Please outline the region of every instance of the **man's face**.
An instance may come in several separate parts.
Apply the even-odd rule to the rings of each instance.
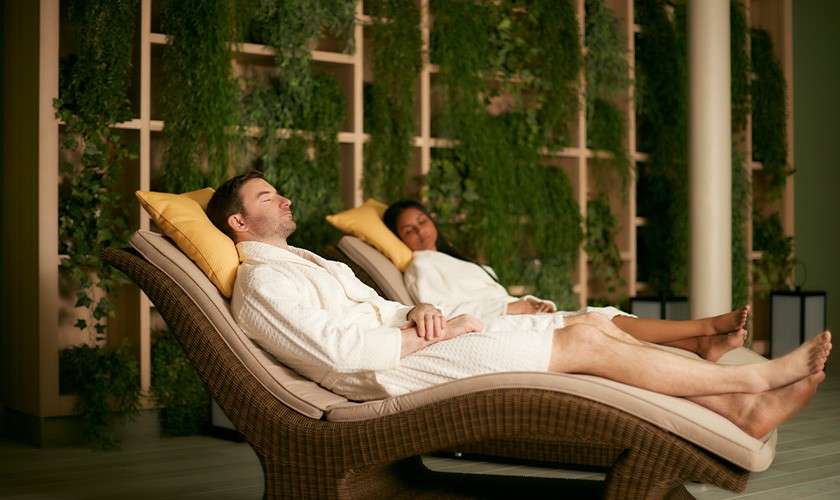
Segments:
[[[240,189],[239,194],[241,198],[243,207],[241,217],[245,224],[245,230],[253,239],[268,240],[279,237],[285,239],[293,233],[296,227],[291,208],[291,201],[279,194],[273,186],[263,179],[253,179],[246,182]]]

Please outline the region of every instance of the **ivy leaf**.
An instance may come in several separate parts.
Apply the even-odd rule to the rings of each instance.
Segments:
[[[88,307],[92,304],[92,300],[89,296],[84,289],[77,293],[77,299],[74,307]]]

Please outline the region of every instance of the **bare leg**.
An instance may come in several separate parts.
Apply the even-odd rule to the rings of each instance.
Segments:
[[[549,367],[550,371],[568,373],[583,373],[600,376],[639,387],[674,396],[702,396],[735,393],[758,393],[788,385],[815,373],[822,371],[831,348],[830,333],[825,332],[804,344],[788,355],[760,364],[722,366],[700,360],[687,359],[650,347],[618,340],[589,325],[576,324],[555,331],[553,346]]]
[[[725,334],[738,331],[744,328],[751,308],[747,305],[723,315],[695,320],[677,321],[642,318],[635,318],[628,316],[620,315],[613,317],[612,322],[622,330],[641,340],[653,343],[667,343],[693,337],[710,335]]]
[[[698,336],[671,342],[663,344],[694,352],[710,361],[716,361],[727,352],[732,349],[743,345],[746,331],[742,329],[727,335],[720,335]],[[585,324],[592,326],[615,338],[629,343],[642,344],[637,338],[624,331],[602,314],[595,312],[564,317],[566,325]],[[680,323],[678,322],[666,322],[670,323]]]
[[[825,379],[825,373],[821,371],[792,384],[773,390],[757,394],[728,394],[708,396],[692,397],[688,399],[717,413],[728,419],[754,438],[761,438],[785,421],[791,418],[804,408],[816,392],[817,385]]]
[[[668,346],[676,347],[696,353],[708,361],[716,362],[727,352],[735,348],[743,346],[746,335],[746,330],[742,330],[730,334],[726,334],[694,337],[664,344]]]

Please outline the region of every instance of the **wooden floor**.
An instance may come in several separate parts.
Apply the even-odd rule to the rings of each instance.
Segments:
[[[101,452],[78,448],[38,449],[7,441],[0,441],[0,498],[35,499],[260,499],[262,494],[262,475],[258,460],[247,445],[208,437],[165,438],[141,437],[128,438],[120,452]],[[688,485],[689,491],[699,499],[753,498],[765,500],[824,499],[840,499],[840,368],[834,367],[809,407],[795,419],[781,427],[776,459],[770,470],[752,475],[745,493],[740,495],[699,484]],[[424,460],[433,470],[589,479],[603,479],[599,474],[445,458],[429,457]]]

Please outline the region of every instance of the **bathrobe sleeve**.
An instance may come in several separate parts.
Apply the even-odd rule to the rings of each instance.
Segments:
[[[362,326],[376,323],[367,315],[360,317],[359,313],[339,314],[322,308],[301,291],[305,285],[292,274],[287,274],[265,266],[255,269],[245,270],[241,265],[234,297],[234,313],[237,320],[250,337],[280,360],[306,375],[320,373],[327,369],[342,373],[389,369],[400,366],[402,335],[399,327],[383,326]]]
[[[461,314],[469,314],[484,320],[488,320],[505,315],[507,304],[517,299],[507,295],[505,290],[474,264],[429,252],[417,253],[404,274],[404,281],[409,292],[416,302],[439,304],[444,315],[450,317]],[[463,266],[471,266],[470,270]]]

